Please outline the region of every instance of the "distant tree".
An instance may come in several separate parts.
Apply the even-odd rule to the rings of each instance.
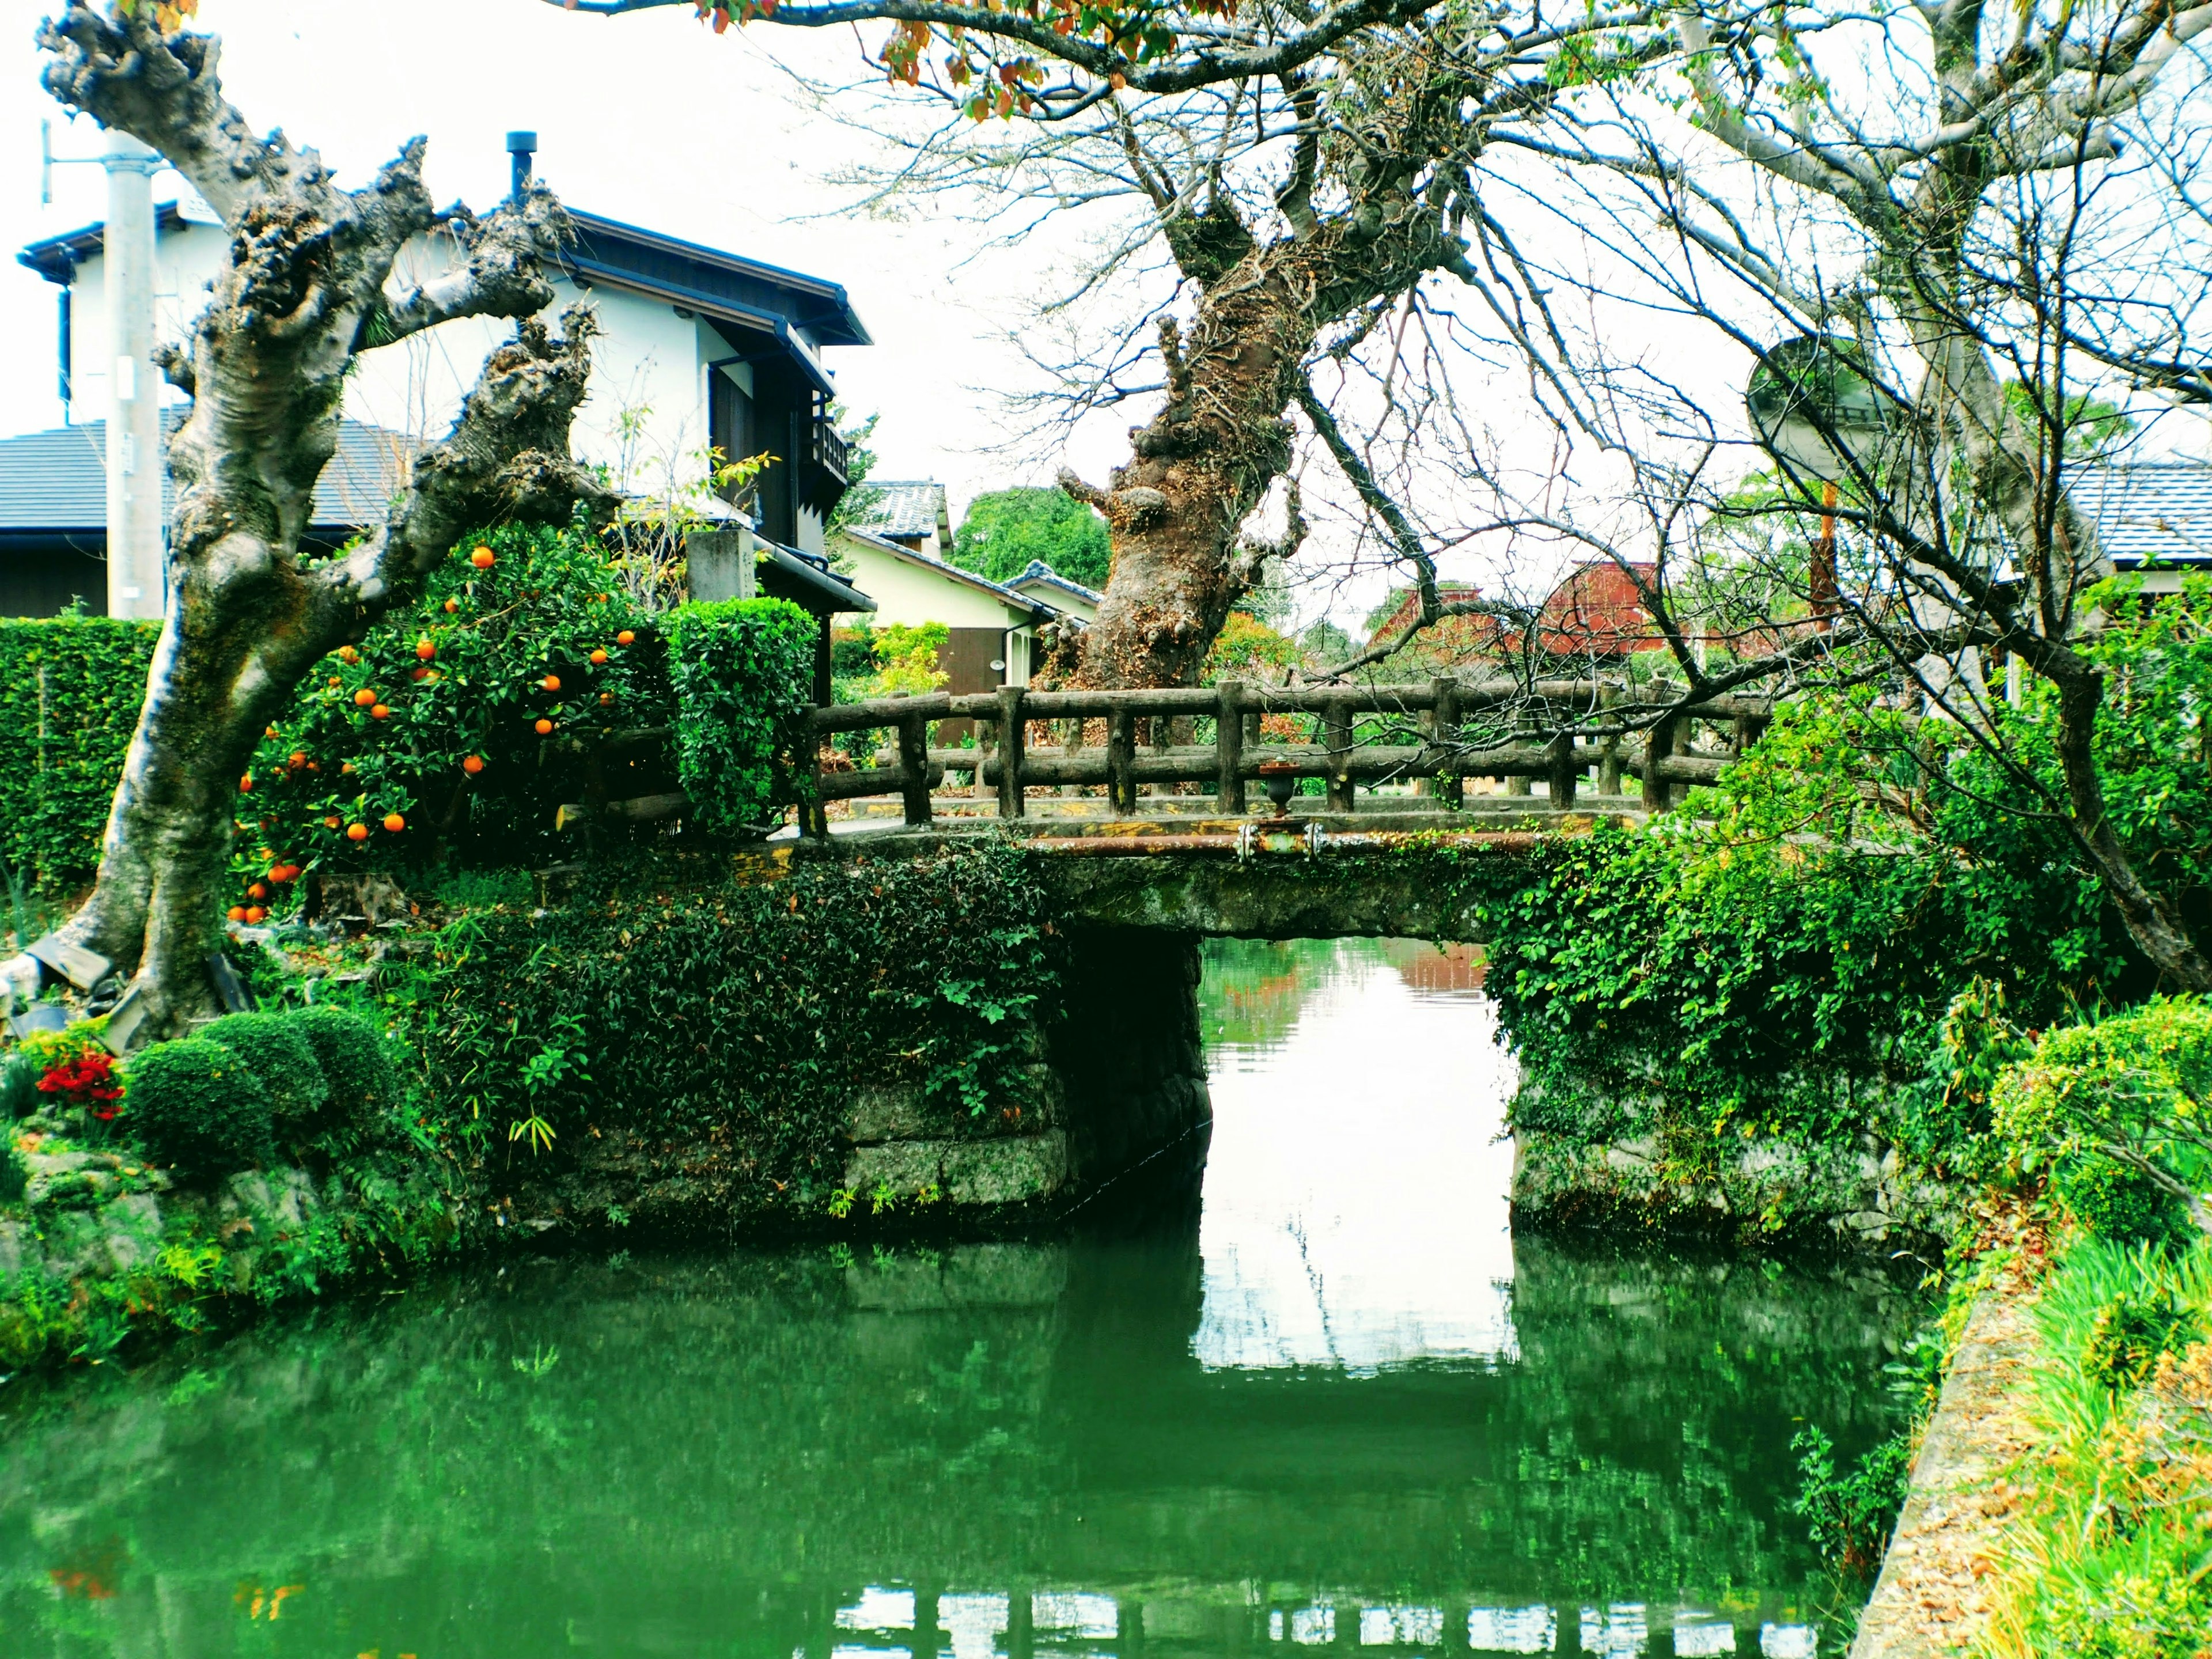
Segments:
[[[880,416],[873,412],[854,423],[848,424],[849,412],[841,401],[831,405],[830,418],[847,447],[848,488],[831,511],[828,529],[834,532],[866,520],[880,499],[880,490],[868,485],[866,481],[875,467],[878,457],[870,443]]]
[[[1034,561],[1042,561],[1060,575],[1097,591],[1106,587],[1110,565],[1110,536],[1106,522],[1095,512],[1054,488],[1018,487],[985,493],[973,500],[955,537],[951,562],[1000,582],[1018,576]]]

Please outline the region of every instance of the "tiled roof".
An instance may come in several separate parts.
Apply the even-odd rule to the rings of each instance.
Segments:
[[[0,531],[104,530],[106,517],[105,428],[102,421],[0,439]],[[402,479],[405,465],[422,445],[404,434],[350,421],[342,422],[337,450],[317,483],[313,522],[318,529],[350,529],[380,522]],[[164,476],[164,515],[173,501],[173,486]],[[173,432],[181,412],[168,411],[164,424]]]
[[[924,538],[938,533],[949,512],[945,486],[931,481],[871,481],[860,487],[872,496],[864,518],[854,526],[878,538]]]
[[[2136,568],[2146,562],[2212,564],[2212,464],[2183,460],[2130,462],[2083,470],[2072,483],[2076,505],[2094,523],[2100,550],[2123,569]]]
[[[1586,564],[1573,571],[1547,599],[1540,614],[1540,640],[1544,650],[1559,655],[1620,655],[1650,647],[1659,640],[1637,586],[1637,578],[1648,582],[1656,577],[1656,566],[1639,562],[1627,568],[1608,559]]]

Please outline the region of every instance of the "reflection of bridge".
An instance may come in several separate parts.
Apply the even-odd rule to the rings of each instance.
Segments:
[[[1441,1653],[1695,1656],[1758,1654],[1766,1659],[1815,1659],[1820,1633],[1796,1608],[1779,1603],[1730,1609],[1625,1603],[1556,1608],[1547,1605],[1490,1606],[1471,1598],[1416,1601],[1293,1595],[1254,1584],[1241,1599],[1175,1591],[1146,1598],[1063,1589],[950,1592],[936,1587],[870,1585],[794,1650],[809,1659],[949,1655],[951,1659],[1033,1659],[1036,1655],[1191,1656],[1320,1648],[1378,1655]]]
[[[816,741],[840,733],[888,730],[896,740],[872,768],[820,775],[816,786],[823,801],[898,794],[909,825],[932,822],[932,789],[949,774],[966,773],[977,790],[994,787],[1000,817],[1024,817],[1030,787],[1103,788],[1113,813],[1135,814],[1146,785],[1208,784],[1224,814],[1244,812],[1248,784],[1322,780],[1330,812],[1353,813],[1360,784],[1422,782],[1447,805],[1459,805],[1468,777],[1544,781],[1551,807],[1571,809],[1585,784],[1617,799],[1624,775],[1642,779],[1641,805],[1662,809],[1686,786],[1711,782],[1771,715],[1766,700],[1719,696],[1679,707],[1649,688],[1632,703],[1621,688],[1600,679],[1468,683],[1442,677],[1425,684],[1289,689],[1226,681],[1208,688],[1042,692],[1010,685],[992,695],[901,696],[808,710],[805,724]],[[975,723],[973,747],[933,746],[933,726],[945,720]],[[1722,746],[1696,747],[1699,732],[1726,733]]]

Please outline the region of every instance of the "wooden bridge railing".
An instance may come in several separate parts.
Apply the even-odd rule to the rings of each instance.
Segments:
[[[1425,684],[1289,689],[1228,681],[1205,689],[1042,691],[1009,686],[988,694],[904,696],[807,710],[810,754],[831,734],[890,728],[896,740],[870,768],[816,774],[818,800],[900,793],[908,824],[932,822],[931,793],[949,772],[967,772],[996,790],[1000,817],[1022,817],[1027,787],[1104,785],[1116,812],[1134,813],[1141,784],[1212,783],[1222,812],[1245,812],[1249,782],[1285,764],[1296,776],[1324,779],[1329,811],[1353,812],[1359,783],[1436,778],[1448,803],[1458,805],[1466,777],[1544,779],[1552,806],[1571,807],[1584,775],[1595,768],[1600,794],[1617,794],[1624,774],[1641,777],[1646,805],[1659,811],[1690,785],[1710,783],[1771,715],[1766,698],[1718,697],[1667,717],[1638,735],[1593,740],[1565,734],[1473,749],[1453,737],[1467,717],[1486,709],[1601,711],[1613,702],[1617,690],[1589,680],[1486,684],[1441,678]],[[1313,716],[1319,742],[1265,742],[1260,721],[1267,714]],[[931,746],[929,727],[937,720],[976,720],[992,739],[969,749]],[[1031,723],[1067,721],[1072,738],[1048,749],[1029,741]],[[1730,745],[1722,751],[1692,747],[1693,728],[1727,723]],[[1203,717],[1215,722],[1212,744],[1175,741],[1176,725]],[[1104,718],[1104,748],[1084,747],[1081,721]],[[1359,730],[1360,716],[1389,716],[1378,742]]]

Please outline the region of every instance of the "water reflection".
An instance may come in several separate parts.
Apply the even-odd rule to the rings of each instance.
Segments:
[[[1507,1204],[1513,1153],[1500,1134],[1516,1075],[1464,946],[1449,954],[1413,941],[1217,941],[1206,948],[1209,1084],[1215,1112],[1200,1234],[1206,1297],[1194,1352],[1209,1366],[1336,1365],[1358,1372],[1424,1357],[1504,1358],[1515,1351],[1509,1298],[1514,1264]]]
[[[1165,1237],[848,1255],[817,1247],[603,1261],[519,1260],[147,1364],[0,1390],[0,1655],[8,1659],[315,1659],[902,1654],[919,1659],[1361,1650],[1809,1655],[1823,1650],[1814,1563],[1785,1505],[1794,1423],[1816,1414],[1853,1450],[1887,1426],[1879,1371],[1915,1318],[1914,1301],[1871,1273],[1601,1255],[1503,1235],[1487,1125],[1454,1122],[1449,1106],[1502,1088],[1481,1004],[1449,988],[1416,994],[1389,950],[1315,961],[1216,1045],[1218,1124],[1203,1224]],[[1362,1087],[1327,1070],[1331,1030],[1386,1035]],[[1322,1089],[1401,1158],[1367,1163],[1310,1103]],[[1345,1194],[1381,1181],[1398,1197],[1381,1216]],[[1410,1085],[1395,1068],[1425,1055],[1443,1068]],[[1294,1268],[1273,1240],[1303,1232]]]

